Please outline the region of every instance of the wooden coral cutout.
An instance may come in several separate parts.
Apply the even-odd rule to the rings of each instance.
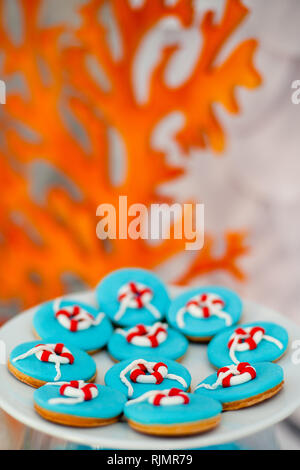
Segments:
[[[228,0],[222,20],[217,24],[211,11],[205,14],[199,26],[204,38],[203,47],[191,77],[182,85],[176,88],[168,88],[163,77],[165,67],[175,48],[166,48],[152,75],[148,100],[144,103],[137,102],[132,83],[132,66],[138,46],[147,33],[161,20],[171,14],[179,19],[183,27],[191,26],[194,15],[191,1],[181,0],[168,5],[161,0],[146,0],[134,10],[128,0],[115,0],[110,3],[122,40],[123,52],[120,57],[113,57],[107,41],[107,29],[99,20],[98,10],[105,4],[104,0],[91,0],[81,10],[82,24],[75,33],[79,45],[63,50],[58,41],[67,27],[40,27],[38,17],[42,2],[38,0],[19,0],[23,16],[24,36],[21,44],[15,44],[6,32],[2,10],[0,29],[0,44],[5,53],[2,78],[7,79],[15,72],[22,71],[27,87],[27,96],[9,94],[4,111],[2,157],[0,163],[3,194],[0,204],[1,259],[0,280],[0,298],[7,299],[14,297],[22,298],[26,306],[63,293],[63,273],[71,272],[90,285],[94,285],[105,273],[119,267],[139,265],[152,269],[184,249],[185,240],[166,240],[155,247],[142,240],[111,240],[109,246],[95,237],[96,208],[100,202],[108,202],[117,206],[119,193],[128,195],[128,204],[138,202],[148,205],[161,200],[159,186],[180,176],[183,169],[171,167],[162,153],[153,149],[150,142],[152,132],[159,120],[174,110],[180,110],[186,118],[184,127],[176,137],[182,148],[208,145],[217,152],[224,148],[224,136],[221,126],[213,112],[213,102],[221,103],[230,112],[238,112],[238,105],[234,96],[235,86],[256,87],[260,79],[251,62],[256,45],[254,39],[242,42],[221,65],[215,66],[215,60],[224,42],[233,32],[248,12],[239,0]],[[245,252],[239,234],[232,234],[223,258],[213,261],[210,240],[179,282],[188,282],[195,276],[214,269],[224,269],[240,279],[242,275],[237,266],[237,260]],[[78,190],[80,196],[77,200],[64,188],[55,186],[48,191],[42,204],[33,200],[30,189],[28,174],[33,164],[41,159],[50,163],[55,170],[66,176]],[[127,159],[127,171],[125,180],[116,189],[109,180],[108,127],[115,127],[124,142]],[[75,139],[61,113],[62,101],[85,131],[89,144],[87,148]],[[100,87],[87,68],[87,57],[95,58],[109,82],[108,89]],[[34,139],[26,139],[16,126],[19,121],[34,134]],[[71,97],[65,90],[70,83],[75,91]],[[12,215],[16,209],[20,217],[16,220]],[[4,0],[0,0],[0,7],[3,11]]]

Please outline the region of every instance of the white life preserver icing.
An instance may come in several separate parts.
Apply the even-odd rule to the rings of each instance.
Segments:
[[[73,332],[85,330],[93,326],[99,325],[102,321],[105,316],[105,313],[99,313],[95,319],[87,310],[82,307],[78,305],[69,305],[61,307],[61,299],[56,299],[53,303],[53,308],[55,316],[58,321],[62,326],[68,330]]]
[[[247,382],[254,379],[256,376],[256,372],[255,368],[246,362],[241,362],[236,365],[231,365],[220,368],[217,373],[217,379],[215,383],[211,385],[203,383],[198,385],[195,390],[201,388],[205,388],[209,390],[214,390],[221,386],[224,388],[239,385]]]
[[[176,320],[178,325],[181,329],[185,326],[184,317],[185,314],[189,314],[195,318],[206,319],[212,316],[217,316],[225,321],[226,326],[230,326],[233,322],[231,315],[224,311],[225,302],[219,295],[212,293],[204,293],[193,296],[177,313]]]
[[[142,359],[137,359],[130,363],[126,368],[121,371],[120,375],[120,379],[126,386],[128,390],[128,396],[131,397],[134,391],[132,386],[130,382],[136,383],[153,384],[158,384],[162,383],[164,379],[168,379],[175,380],[185,387],[187,387],[186,381],[181,377],[177,375],[169,373],[167,365],[161,362],[150,362],[146,360]],[[130,381],[127,379],[126,374],[130,373],[129,377]]]
[[[228,344],[230,359],[235,363],[239,362],[235,356],[235,352],[242,352],[256,349],[258,345],[263,339],[267,341],[271,342],[276,345],[279,349],[283,349],[283,344],[277,339],[271,336],[265,334],[265,329],[258,326],[252,327],[246,327],[242,328],[240,327],[235,330],[230,337]]]
[[[147,401],[147,402],[156,406],[171,406],[184,404],[188,404],[190,401],[188,395],[183,391],[179,389],[175,388],[168,389],[159,391],[152,390],[143,394],[139,397],[128,402],[127,405],[131,405],[131,404],[143,402]]]
[[[126,338],[127,342],[137,346],[150,347],[154,348],[160,345],[166,340],[168,335],[167,331],[168,325],[160,322],[157,322],[150,326],[147,326],[142,324],[136,325],[136,326],[125,331],[121,329],[117,329],[116,333],[120,334]]]
[[[97,397],[99,392],[97,386],[91,383],[87,383],[82,380],[75,380],[68,382],[61,382],[53,384],[49,383],[46,385],[59,385],[60,387],[59,392],[62,397],[49,399],[49,404],[65,404],[70,405],[80,403],[91,400]]]
[[[49,362],[54,363],[57,374],[54,379],[56,382],[61,377],[60,364],[73,364],[74,360],[74,357],[70,351],[70,350],[65,347],[63,343],[57,343],[55,344],[39,344],[35,346],[26,352],[20,355],[13,359],[13,362],[19,361],[24,359],[32,355],[35,355],[37,359],[43,362]]]
[[[135,282],[128,282],[121,287],[118,292],[118,301],[120,302],[120,306],[114,317],[116,321],[120,320],[128,308],[136,309],[140,309],[144,308],[148,310],[155,318],[159,319],[162,316],[155,306],[150,303],[153,297],[153,293],[152,289],[141,283]]]

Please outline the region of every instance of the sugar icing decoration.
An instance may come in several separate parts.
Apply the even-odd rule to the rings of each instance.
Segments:
[[[125,313],[128,308],[136,309],[140,309],[144,308],[148,310],[155,318],[159,319],[161,315],[157,308],[150,303],[153,297],[153,291],[147,286],[141,283],[137,282],[129,282],[120,287],[118,294],[118,300],[120,304],[119,310],[117,312],[114,316],[114,318],[117,322]]]
[[[143,359],[137,359],[132,362],[120,372],[120,379],[128,389],[128,396],[131,397],[134,391],[132,386],[130,382],[136,383],[151,384],[158,384],[162,383],[164,379],[169,379],[178,381],[182,385],[187,388],[187,384],[185,380],[181,377],[175,374],[169,373],[167,365],[162,362],[150,362]],[[130,381],[127,379],[126,374],[130,373],[129,377]]]
[[[170,406],[186,404],[190,402],[188,395],[183,391],[179,389],[175,388],[168,389],[159,391],[152,390],[143,394],[139,397],[128,402],[126,406],[136,403],[147,402],[156,406]]]
[[[74,360],[74,357],[70,351],[70,350],[65,347],[63,343],[57,343],[55,344],[39,344],[35,346],[26,352],[20,355],[13,359],[13,362],[18,362],[16,361],[22,360],[30,356],[35,355],[37,359],[43,362],[47,362],[54,363],[55,367],[57,373],[53,381],[59,380],[61,376],[60,365],[63,364],[73,364]]]
[[[125,331],[121,329],[117,329],[115,333],[120,334],[126,338],[127,342],[132,344],[136,346],[149,347],[153,348],[157,347],[161,344],[167,340],[168,334],[167,330],[168,326],[166,323],[157,322],[152,325],[148,326],[141,324],[135,326]]]
[[[49,383],[46,385],[55,385],[60,386],[59,392],[62,397],[57,398],[53,398],[49,400],[49,404],[63,404],[72,405],[84,402],[85,401],[89,401],[97,397],[99,393],[98,389],[96,385],[91,383],[87,383],[82,380],[74,380],[69,382],[57,382],[54,384]]]
[[[223,299],[219,295],[212,293],[203,293],[194,296],[179,310],[176,317],[178,326],[182,329],[185,325],[184,317],[187,313],[196,318],[206,319],[212,316],[217,316],[225,321],[226,326],[230,326],[233,321],[231,315],[224,311],[225,303]]]
[[[105,313],[99,313],[95,319],[87,310],[82,307],[78,305],[61,306],[61,299],[56,299],[53,303],[53,307],[55,316],[58,321],[63,327],[72,332],[80,331],[85,330],[93,326],[99,325],[105,317]]]
[[[224,388],[243,384],[252,380],[256,377],[256,369],[247,362],[241,362],[236,365],[231,365],[224,367],[220,368],[217,373],[217,380],[213,385],[202,383],[197,386],[195,390],[200,388],[204,388],[210,390],[214,390],[220,386]]]
[[[269,341],[276,345],[279,349],[283,349],[284,347],[282,343],[277,339],[271,336],[265,334],[265,329],[261,327],[257,326],[249,327],[237,328],[230,337],[228,344],[229,352],[230,357],[233,362],[237,364],[239,362],[235,356],[235,352],[240,352],[252,350],[257,348],[258,344],[263,340]]]

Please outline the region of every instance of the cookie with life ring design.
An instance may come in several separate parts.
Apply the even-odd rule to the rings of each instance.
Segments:
[[[124,409],[124,414],[130,426],[137,431],[151,435],[172,436],[180,436],[196,434],[215,428],[219,424],[221,417],[222,405],[214,399],[184,392],[176,387],[170,389],[154,390],[149,391],[137,398],[127,402]]]
[[[146,392],[153,390],[160,390],[175,387],[185,391],[189,390],[191,379],[190,373],[184,366],[176,362],[166,358],[161,358],[157,361],[153,361],[152,357],[147,358],[131,359],[125,360],[115,365],[106,372],[105,379],[105,384],[110,387],[115,388],[123,393],[130,399],[136,398]]]
[[[141,323],[149,325],[162,320],[165,316],[170,304],[169,296],[166,288],[161,280],[151,272],[140,268],[125,268],[113,272],[103,278],[96,288],[96,296],[102,311],[106,313],[113,322],[124,327],[130,327]]]
[[[277,324],[270,322],[263,322],[259,321],[240,325],[226,329],[214,337],[209,344],[207,351],[208,358],[212,365],[218,368],[229,363],[248,362],[252,363],[265,362],[273,362],[278,360],[285,352],[288,346],[288,334],[285,328]]]
[[[48,382],[52,382],[76,380],[83,380],[89,382],[94,382],[96,375],[96,364],[93,358],[83,351],[67,343],[61,343],[55,338],[49,338],[46,342],[38,341],[34,341],[22,343],[17,346],[11,351],[8,362],[8,369],[17,379],[33,387],[37,388]]]
[[[188,341],[180,332],[168,327],[167,323],[157,322],[152,325],[148,325],[140,324],[133,327],[123,329],[117,328],[109,341],[108,346],[108,350],[113,359],[120,361],[130,358],[139,358],[151,354],[152,360],[159,360],[160,357],[166,357],[175,360],[181,359],[187,351],[188,345]]]
[[[73,380],[68,382],[48,383],[38,389],[34,393],[34,408],[44,419],[60,424],[76,427],[95,427],[108,425],[117,421],[122,414],[124,406],[126,402],[126,397],[119,391],[102,385]]]
[[[103,312],[99,312],[93,307],[85,303],[66,298],[60,298],[43,304],[37,309],[33,319],[33,324],[34,334],[39,338],[45,340],[49,337],[55,337],[59,338],[61,342],[65,342],[73,345],[89,353],[96,352],[106,345],[113,332],[113,328],[109,319]]]
[[[284,376],[283,369],[277,364],[269,362],[263,362],[255,364],[250,364],[246,362],[221,367],[217,372],[211,375],[197,385],[193,393],[203,396],[213,398],[221,402],[223,406],[223,410],[235,410],[251,406],[261,402],[275,395],[282,389],[284,382]]]
[[[224,287],[212,286],[206,286],[188,290],[173,300],[168,311],[167,316],[168,323],[175,329],[179,330],[183,334],[192,341],[208,341],[217,334],[228,327],[236,324],[240,319],[242,312],[242,302],[239,296],[234,292]]]

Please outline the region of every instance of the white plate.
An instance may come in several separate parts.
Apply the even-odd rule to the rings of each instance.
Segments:
[[[131,430],[125,422],[121,422],[101,428],[85,429],[79,429],[58,425],[45,421],[36,414],[33,408],[33,389],[15,379],[8,371],[5,365],[0,365],[0,406],[9,414],[26,425],[36,430],[67,441],[88,445],[99,448],[116,449],[187,449],[216,445],[240,439],[262,430],[279,422],[290,415],[300,404],[300,366],[292,363],[291,356],[293,351],[290,347],[279,363],[285,370],[285,387],[278,395],[267,401],[253,407],[237,411],[223,413],[220,426],[214,430],[205,434],[190,437],[174,438],[162,438],[146,436]],[[31,328],[32,320],[35,309],[31,309],[7,322],[0,330],[0,339],[5,342],[8,354],[18,343],[34,339]],[[243,322],[258,320],[263,321],[274,321],[285,327],[289,331],[291,345],[293,341],[300,338],[300,327],[281,315],[268,308],[246,301],[244,305]],[[206,346],[198,344],[191,344],[182,364],[188,368],[193,377],[192,386],[194,386],[213,371],[206,358]],[[104,374],[113,363],[106,353],[103,351],[93,356],[97,363],[98,377],[96,382],[103,383]],[[72,298],[94,304],[94,297],[92,292],[74,295]]]

